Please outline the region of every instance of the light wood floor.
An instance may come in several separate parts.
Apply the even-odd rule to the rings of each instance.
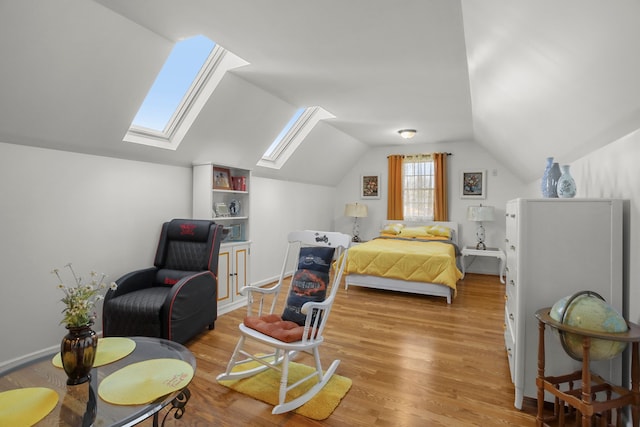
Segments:
[[[377,427],[422,426],[535,426],[534,408],[519,411],[513,407],[514,396],[503,339],[504,287],[495,276],[468,274],[458,285],[458,297],[448,306],[443,298],[420,296],[352,287],[347,291],[340,289],[325,334],[326,342],[321,352],[325,368],[334,358],[342,359],[336,374],[352,378],[353,386],[331,416],[322,422],[311,420],[293,413],[272,416],[271,406],[221,386],[214,378],[224,370],[238,337],[237,327],[246,312],[242,309],[220,316],[213,331],[206,332],[187,345],[197,358],[197,371],[190,388],[192,395],[182,420],[168,420],[166,426],[373,426]],[[311,363],[311,359],[304,355],[302,363]],[[142,425],[151,426],[149,420]]]

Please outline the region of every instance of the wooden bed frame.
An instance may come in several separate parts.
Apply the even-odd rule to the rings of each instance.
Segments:
[[[345,289],[348,290],[349,286],[356,286],[379,289],[433,296],[440,296],[446,298],[447,304],[451,304],[455,290],[446,285],[433,283],[409,281],[368,275],[354,274],[345,274]],[[402,223],[407,226],[430,225],[440,225],[448,227],[453,230],[452,241],[457,244],[458,232],[458,224],[454,222],[422,222],[420,223],[395,220],[397,221],[385,221],[385,224],[390,223]]]

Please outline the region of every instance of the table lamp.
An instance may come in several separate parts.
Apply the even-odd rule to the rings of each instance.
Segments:
[[[481,206],[469,206],[467,212],[467,220],[477,222],[477,226],[476,231],[477,242],[476,249],[482,250],[486,250],[486,246],[484,242],[485,238],[485,231],[482,222],[493,221],[494,219],[494,206]]]
[[[359,231],[358,218],[364,217],[368,217],[368,209],[366,205],[362,204],[355,202],[357,203],[349,203],[345,205],[344,215],[350,217],[354,217],[353,235],[352,242],[360,242]]]

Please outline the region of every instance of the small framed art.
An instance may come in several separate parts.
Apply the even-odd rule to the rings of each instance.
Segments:
[[[227,204],[223,202],[216,202],[214,205],[214,212],[216,217],[228,217],[230,216],[230,212],[229,208]]]
[[[485,199],[487,190],[486,185],[486,177],[487,173],[486,170],[465,170],[461,172],[460,185],[460,197],[464,199]]]
[[[231,179],[230,170],[226,168],[214,167],[213,170],[213,189],[231,190]]]
[[[361,175],[361,199],[380,199],[380,177],[379,173],[374,175]]]

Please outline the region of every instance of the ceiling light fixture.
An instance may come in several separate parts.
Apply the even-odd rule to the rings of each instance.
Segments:
[[[413,138],[417,132],[415,129],[402,129],[398,131],[398,132],[402,138],[407,139]]]

